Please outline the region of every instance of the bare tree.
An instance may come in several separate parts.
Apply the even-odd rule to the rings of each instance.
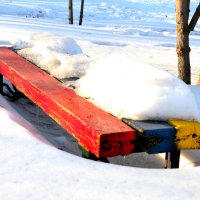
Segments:
[[[189,39],[189,25],[188,27],[189,12],[190,0],[176,0],[176,20],[177,40],[177,45],[176,49],[178,58],[178,74],[179,78],[183,80],[186,84],[190,84],[191,82],[191,74],[190,63],[190,59],[189,52],[190,54]],[[170,159],[175,161],[175,165],[170,167],[175,168],[179,166],[180,152],[180,150],[175,149],[174,151],[170,153],[171,158]]]
[[[73,24],[73,0],[68,0],[68,14],[69,24]]]
[[[81,5],[80,14],[79,21],[79,25],[82,25],[83,18],[84,6],[84,0],[81,0]]]
[[[178,74],[179,78],[183,80],[185,83],[190,84],[191,82],[191,76],[190,63],[190,59],[189,52],[190,54],[189,39],[189,24],[188,26],[189,12],[190,0],[176,0],[176,19],[177,29],[176,27],[177,33],[177,46],[176,51],[177,49],[178,63]]]
[[[176,51],[177,49],[178,63],[178,74],[179,78],[183,80],[186,84],[190,84],[191,82],[190,58],[189,53],[190,55],[189,39],[189,35],[190,31],[194,30],[194,28],[199,18],[200,14],[200,3],[197,8],[195,13],[189,25],[188,24],[190,8],[190,0],[176,0],[176,10],[177,38],[177,46]],[[178,163],[180,158],[180,150],[174,150],[174,152],[172,152],[172,158],[175,159],[176,163]],[[175,167],[179,166],[178,165],[178,164],[174,166]]]

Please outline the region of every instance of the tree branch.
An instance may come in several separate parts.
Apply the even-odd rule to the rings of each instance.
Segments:
[[[193,31],[195,27],[200,16],[200,2],[198,6],[199,7],[197,7],[195,12],[189,24],[189,31]]]

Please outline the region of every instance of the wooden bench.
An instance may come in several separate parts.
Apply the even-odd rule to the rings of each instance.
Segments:
[[[77,139],[78,143],[90,152],[99,158],[102,158],[119,155],[126,155],[132,153],[134,149],[135,131],[115,117],[105,112],[79,96],[72,90],[62,86],[60,82],[25,59],[21,57],[11,50],[2,46],[0,49],[0,68],[1,80],[3,76],[13,84],[24,94],[42,109],[68,132]],[[3,89],[2,82],[1,82],[1,94]]]
[[[4,88],[3,77],[10,81],[13,85],[42,109],[76,139],[82,148],[85,157],[89,157],[95,159],[103,159],[109,157],[120,155],[127,155],[134,152],[141,152],[156,153],[171,152],[169,156],[166,157],[167,161],[167,165],[174,168],[179,166],[180,149],[195,149],[200,148],[200,133],[189,133],[190,145],[187,142],[183,145],[179,145],[182,140],[188,140],[178,134],[180,127],[174,122],[169,123],[158,121],[136,121],[128,119],[123,119],[123,122],[110,114],[105,112],[83,98],[79,96],[71,89],[63,87],[62,83],[57,80],[28,61],[20,56],[10,49],[5,47],[0,47],[0,93],[4,95]],[[196,142],[196,147],[194,144],[194,139]]]
[[[168,122],[162,121],[148,120],[144,121],[140,121],[128,119],[123,119],[124,122],[136,130],[136,134],[135,151],[145,151],[151,154],[166,152],[166,167],[173,168],[179,168],[180,150],[187,149],[200,149],[200,124],[199,122],[179,120],[169,120]]]

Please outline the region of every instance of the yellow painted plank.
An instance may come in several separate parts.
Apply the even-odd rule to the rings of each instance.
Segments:
[[[168,123],[174,127],[177,131],[176,133],[175,142],[178,150],[179,149],[200,149],[200,123],[198,122],[191,121],[175,120],[169,120]]]

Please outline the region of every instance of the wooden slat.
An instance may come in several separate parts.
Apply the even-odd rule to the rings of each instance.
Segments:
[[[61,83],[34,65],[18,55],[11,50],[5,47],[0,47],[0,73],[12,83],[23,93],[45,111],[50,116],[78,140],[81,145],[89,151],[99,157],[105,157],[128,154],[134,151],[135,131],[115,117],[103,111],[84,99],[78,96],[73,90],[63,87]]]
[[[135,151],[143,152],[144,151],[148,152],[150,154],[161,153],[174,151],[175,147],[175,140],[176,129],[174,128],[166,122],[165,121],[151,120],[138,120],[124,119],[122,120],[137,131],[135,145]]]
[[[168,123],[175,127],[176,131],[177,130],[176,134],[175,141],[177,148],[178,149],[200,149],[200,123],[198,122],[191,121],[177,120],[170,120]]]

